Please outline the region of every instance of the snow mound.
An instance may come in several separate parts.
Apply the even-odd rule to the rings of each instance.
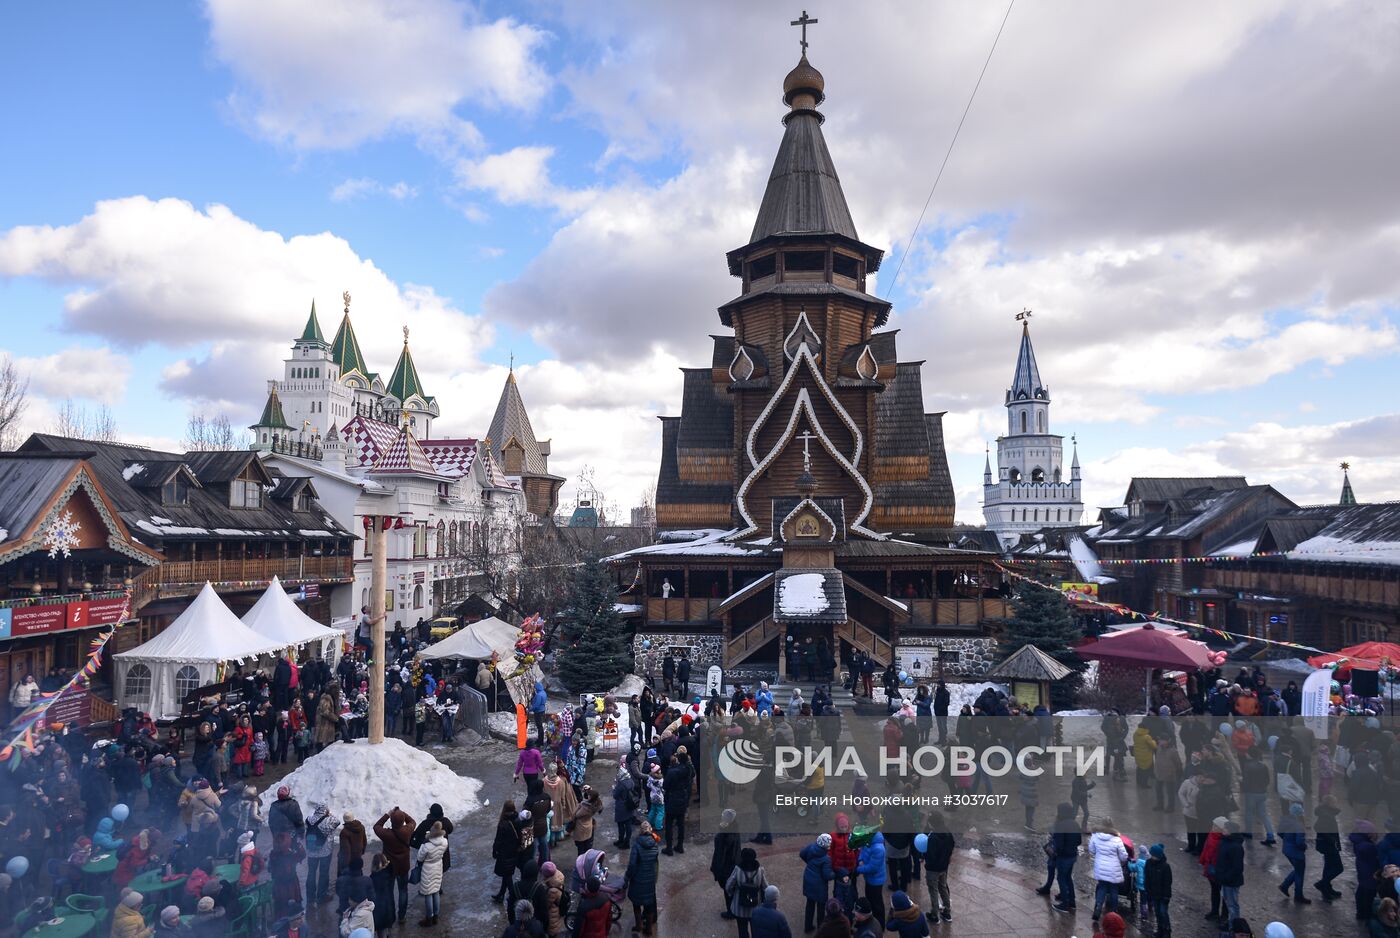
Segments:
[[[428,753],[398,739],[390,738],[375,746],[362,741],[351,744],[337,741],[309,759],[283,780],[308,815],[313,803],[324,802],[333,816],[339,817],[348,811],[367,826],[396,805],[418,820],[426,816],[432,803],[439,803],[448,819],[459,820],[482,807],[478,795],[482,783],[474,778],[460,776]],[[276,786],[271,786],[261,795],[265,811],[276,799]]]
[[[1305,660],[1296,658],[1273,659],[1262,662],[1264,669],[1294,674],[1311,675],[1316,669]]]
[[[632,695],[640,695],[645,687],[645,682],[639,675],[629,674],[610,692],[619,703],[619,708],[623,707]]]

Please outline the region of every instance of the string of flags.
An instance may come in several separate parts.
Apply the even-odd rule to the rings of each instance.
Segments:
[[[997,563],[997,567],[1005,574],[1015,580],[1061,595],[1075,602],[1102,608],[1130,620],[1140,620],[1155,624],[1163,624],[1212,635],[1228,641],[1254,642],[1317,654],[1330,654],[1324,650],[1301,643],[1263,638],[1224,630],[1166,616],[1159,612],[1145,613],[1122,604],[1103,601],[1089,594],[1071,590],[1065,591]],[[1353,658],[1345,658],[1340,661],[1373,664],[1384,667],[1391,663],[1380,660]]]
[[[98,673],[107,643],[111,640],[120,624],[128,618],[131,604],[131,589],[125,591],[123,608],[117,622],[103,634],[91,639],[85,663],[64,686],[55,691],[37,695],[27,708],[12,722],[9,731],[14,734],[10,741],[0,749],[0,762],[7,762],[12,772],[17,768],[24,752],[34,753],[37,743],[37,734],[49,709],[71,690],[84,684]]]

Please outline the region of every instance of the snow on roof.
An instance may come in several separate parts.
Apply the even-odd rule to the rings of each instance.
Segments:
[[[779,609],[784,615],[795,616],[815,615],[826,610],[829,605],[824,591],[825,576],[819,573],[789,575],[781,581],[778,598]]]
[[[1081,537],[1070,537],[1068,541],[1069,552],[1078,573],[1086,582],[1098,582],[1103,576],[1102,568],[1097,555],[1091,546]]]
[[[137,475],[141,473],[145,470],[144,464],[138,462],[134,462],[125,467],[122,471],[122,475],[125,480],[130,481]]]
[[[741,557],[762,555],[768,552],[766,546],[745,542],[732,542],[725,539],[736,533],[737,529],[722,530],[716,529],[702,529],[691,533],[699,535],[696,539],[680,542],[666,541],[637,548],[604,558],[604,562],[613,562],[640,555]]]
[[[1212,556],[1233,556],[1246,557],[1253,554],[1256,544],[1256,539],[1251,539],[1242,541],[1219,548],[1211,552]]]
[[[1331,535],[1319,534],[1298,544],[1295,549],[1287,553],[1288,558],[1330,562],[1348,562],[1391,565],[1400,564],[1400,541],[1356,541]]]

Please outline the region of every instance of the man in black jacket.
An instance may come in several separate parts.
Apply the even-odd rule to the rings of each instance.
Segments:
[[[668,856],[685,851],[685,822],[690,800],[692,776],[688,753],[677,752],[664,776],[663,789],[665,812],[664,830],[666,846],[663,853]]]
[[[941,916],[943,921],[951,922],[953,917],[951,907],[948,882],[948,872],[955,845],[955,838],[946,828],[946,822],[941,812],[933,810],[928,817],[930,831],[927,835],[926,864],[925,877],[930,899],[930,922],[935,921]]]
[[[668,651],[663,660],[662,672],[664,692],[669,695],[673,693],[673,685],[676,672],[676,660],[672,652]]]
[[[1231,821],[1226,824],[1225,835],[1219,843],[1215,866],[1215,877],[1221,888],[1222,921],[1232,921],[1240,915],[1239,893],[1244,883],[1244,865],[1245,854],[1242,834],[1238,822]]]
[[[938,730],[938,745],[944,745],[947,737],[948,719],[950,700],[950,693],[941,677],[934,693],[933,712]]]
[[[688,655],[681,657],[676,666],[675,676],[679,689],[678,697],[683,701],[689,697],[688,684],[691,671],[691,663]]]

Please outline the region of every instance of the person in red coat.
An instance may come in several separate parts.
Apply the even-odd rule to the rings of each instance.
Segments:
[[[249,717],[243,716],[233,734],[233,754],[232,763],[235,775],[240,778],[246,778],[249,773],[252,760],[252,745],[254,736]]]
[[[127,886],[134,877],[144,870],[151,858],[153,833],[148,830],[142,830],[131,841],[120,861],[113,875],[113,883],[118,890]]]
[[[843,812],[835,814],[835,829],[830,833],[832,841],[829,851],[829,856],[834,870],[844,870],[848,873],[853,873],[856,868],[858,860],[858,852],[849,846],[849,840],[852,828],[848,815]]]
[[[283,831],[276,836],[274,846],[269,858],[268,865],[272,885],[274,909],[285,909],[292,905],[300,907],[303,901],[301,882],[297,874],[297,866],[307,855],[298,838],[293,837],[291,832]]]

